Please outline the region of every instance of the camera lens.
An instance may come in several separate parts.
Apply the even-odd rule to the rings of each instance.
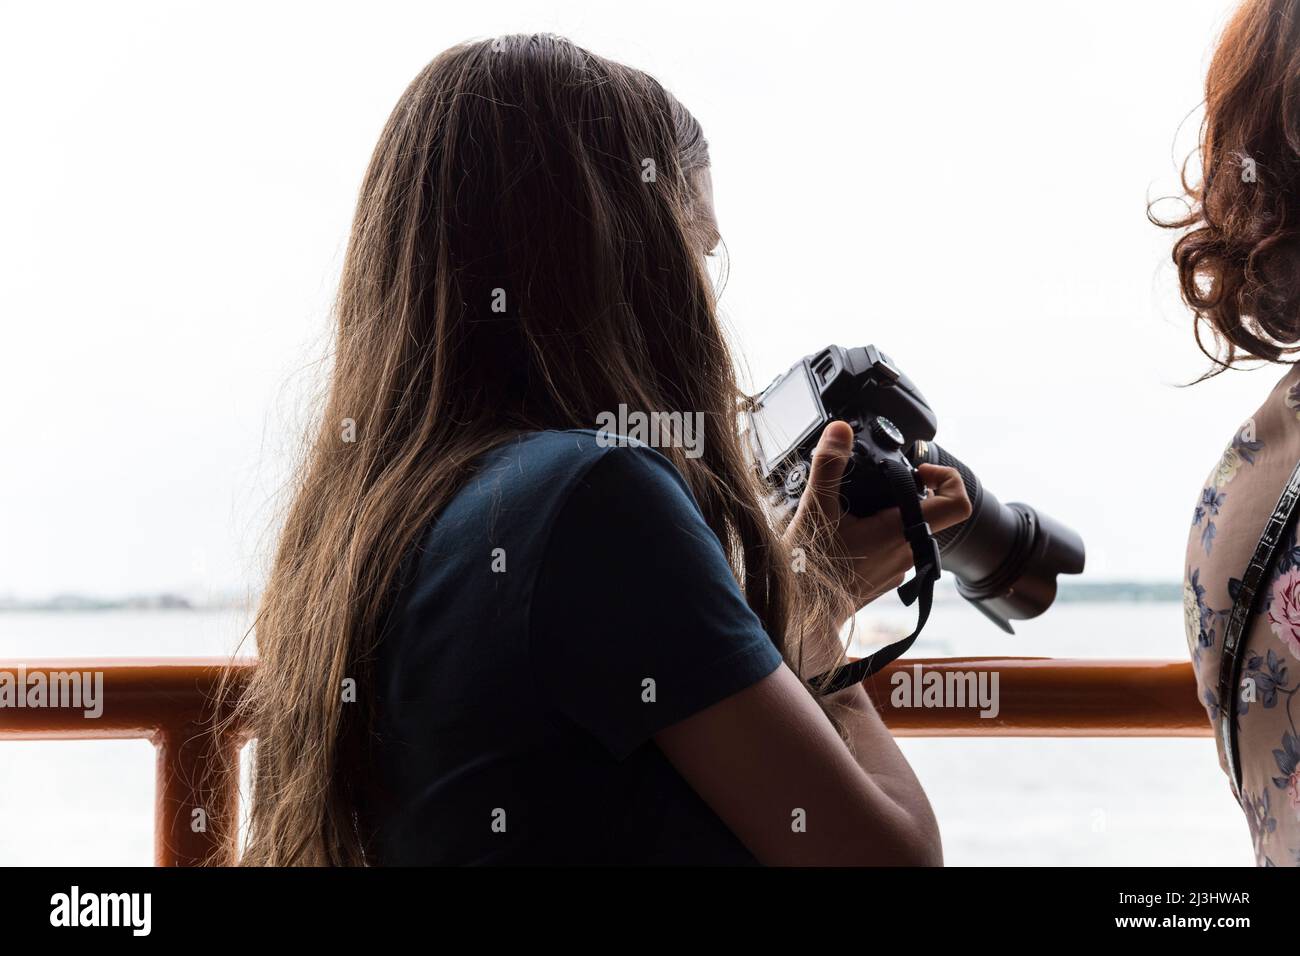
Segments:
[[[914,464],[929,463],[953,467],[961,474],[973,510],[968,520],[935,535],[944,567],[958,579],[958,592],[1003,629],[1011,632],[1010,620],[1031,618],[1045,611],[1056,597],[1058,573],[1081,573],[1085,559],[1084,544],[1076,532],[1028,505],[1020,503],[1003,504],[983,486],[970,468],[933,442],[917,442],[911,456]]]

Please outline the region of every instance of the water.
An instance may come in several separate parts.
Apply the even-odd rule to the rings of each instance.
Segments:
[[[1212,737],[1196,738],[904,738],[899,741],[931,799],[943,831],[946,860],[954,865],[1254,865],[1247,825],[1219,766]],[[1059,603],[1037,620],[1015,623],[1016,635],[1005,635],[955,596],[935,606],[923,635],[910,653],[919,657],[1011,655],[1086,658],[1187,659],[1181,603]],[[910,631],[915,613],[887,597],[869,608],[866,617]]]
[[[1217,763],[1211,738],[1187,739],[903,739],[900,743],[929,794],[941,824],[947,861],[955,865],[1252,865],[1248,831]],[[146,741],[0,743],[0,864],[151,864],[154,752]],[[937,603],[925,635],[912,652],[919,656],[1015,655],[1108,658],[1184,658],[1180,605],[1174,603],[1058,604],[1044,618],[1017,626],[1017,636],[1003,635],[959,600]],[[85,613],[0,613],[0,658],[228,655],[248,623],[240,612],[112,611]],[[910,626],[912,613],[886,597],[869,609],[871,618],[893,627]]]

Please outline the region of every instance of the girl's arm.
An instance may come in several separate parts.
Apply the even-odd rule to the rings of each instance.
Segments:
[[[918,780],[860,686],[840,691],[833,703],[852,740],[851,750],[796,676],[784,665],[758,683],[658,733],[654,740],[674,766],[761,863],[772,865],[942,865],[942,852],[937,822]]]
[[[847,744],[793,672],[783,665],[763,680],[660,732],[654,739],[676,768],[762,863],[794,865],[942,865],[942,849],[937,824],[925,793],[861,685],[838,692],[829,703],[849,738]],[[900,583],[912,561],[896,510],[861,519],[841,512],[838,486],[848,460],[853,431],[843,422],[828,424],[815,454],[808,487],[789,531],[793,544],[811,537],[811,527],[829,528],[853,560],[852,588],[859,607]],[[918,471],[934,493],[921,504],[927,521],[937,532],[968,518],[971,508],[958,472],[929,464]],[[812,653],[829,667],[839,656],[838,636],[831,634]]]

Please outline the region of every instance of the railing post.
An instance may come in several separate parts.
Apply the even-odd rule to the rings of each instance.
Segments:
[[[154,738],[157,755],[157,772],[155,826],[155,863],[159,866],[231,865],[234,861],[238,835],[239,759],[239,740],[229,733],[218,733],[208,724],[186,722],[161,728]]]

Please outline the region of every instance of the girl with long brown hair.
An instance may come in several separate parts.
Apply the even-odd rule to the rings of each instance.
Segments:
[[[792,521],[770,515],[739,431],[737,377],[716,316],[705,256],[717,243],[706,142],[694,118],[652,78],[549,35],[466,43],[441,54],[412,81],[389,118],[363,181],[337,302],[337,331],[328,401],[293,497],[255,627],[260,663],[239,715],[256,737],[252,804],[243,863],[277,865],[515,862],[939,863],[939,834],[923,792],[860,686],[819,701],[806,680],[844,659],[838,630],[857,608],[900,582],[911,562],[896,510],[862,520],[841,514],[838,492],[852,433],[843,422],[825,428],[806,495]],[[592,431],[601,416],[622,411],[702,422],[701,441],[647,444]],[[924,465],[926,519],[939,531],[970,512],[959,475]]]

